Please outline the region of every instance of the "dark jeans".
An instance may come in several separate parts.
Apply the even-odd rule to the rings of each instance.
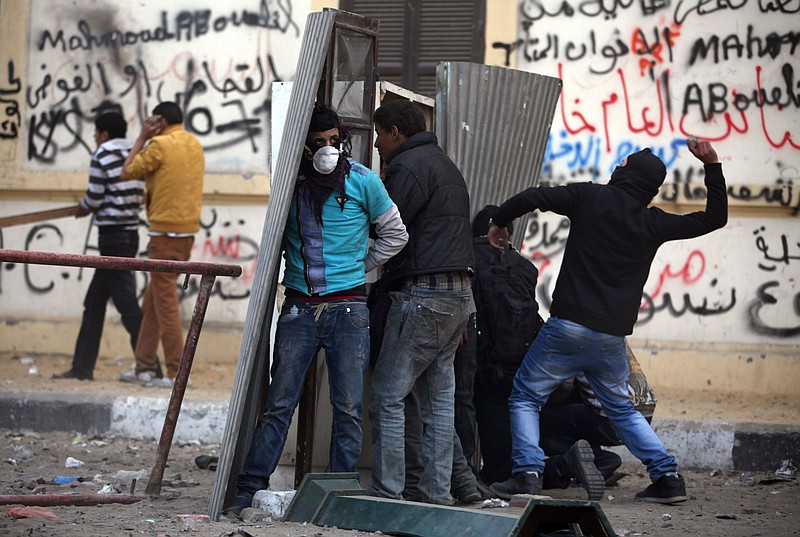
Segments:
[[[461,450],[466,461],[473,473],[477,476],[477,471],[473,459],[477,450],[476,441],[476,411],[474,401],[474,388],[476,369],[477,333],[475,312],[468,319],[466,331],[467,336],[456,352],[454,360],[455,386],[455,425],[456,433],[460,440]]]
[[[142,318],[141,310],[136,297],[135,280],[132,272],[123,270],[96,269],[84,300],[84,312],[72,362],[72,370],[81,376],[92,377],[99,351],[99,347],[104,325],[107,304],[110,297],[121,316],[122,323],[130,336],[131,348],[135,349]],[[136,257],[139,245],[138,230],[105,231],[100,227],[98,239],[100,256]]]
[[[313,359],[321,348],[325,348],[331,404],[333,411],[329,457],[329,472],[355,472],[362,448],[362,405],[364,377],[369,357],[369,315],[365,301],[354,299],[345,299],[315,304],[287,298],[282,308],[275,337],[275,348],[265,412],[259,419],[243,469],[237,480],[239,495],[250,498],[258,491],[268,488],[270,475],[275,471],[284,449],[290,425],[304,387],[304,382]]]
[[[594,463],[604,478],[608,479],[621,464],[621,458],[615,453],[603,450],[601,446],[616,446],[622,443],[608,418],[600,415],[587,404],[579,403],[547,405],[540,411],[540,446],[546,455],[543,488],[566,488],[569,484],[569,479],[562,476],[557,469],[558,458],[562,455],[578,440],[584,439],[591,445],[595,458]]]
[[[603,450],[601,446],[614,446],[622,444],[608,418],[599,415],[588,405],[580,403],[547,405],[540,411],[540,444],[547,457],[543,474],[543,489],[563,488],[569,485],[569,479],[564,479],[557,470],[558,459],[579,439],[585,439],[590,443],[595,455],[595,464],[605,479],[609,478],[621,464],[621,458],[615,453]],[[481,480],[488,484],[505,481],[512,475],[511,444],[511,429],[508,408],[508,397],[513,386],[514,367],[509,367],[494,371],[482,371],[475,388],[476,415],[481,443],[483,466],[480,472]]]

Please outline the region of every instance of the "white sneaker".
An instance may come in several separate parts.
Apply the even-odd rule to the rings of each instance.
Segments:
[[[154,380],[155,378],[154,374],[150,372],[146,371],[142,372],[137,375],[135,371],[135,367],[124,371],[120,375],[119,380],[123,382],[138,383],[136,384],[146,385]]]
[[[174,387],[175,379],[171,378],[164,376],[166,377],[152,379],[152,380],[144,385],[147,387],[166,388],[170,388],[170,389]],[[191,379],[187,379],[186,388],[191,387],[192,385]]]

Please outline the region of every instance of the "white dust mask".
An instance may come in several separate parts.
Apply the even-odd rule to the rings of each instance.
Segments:
[[[316,171],[324,175],[329,174],[335,170],[337,166],[341,152],[333,146],[323,146],[313,155],[313,166]]]

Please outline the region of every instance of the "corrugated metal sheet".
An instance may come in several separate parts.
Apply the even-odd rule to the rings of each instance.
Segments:
[[[472,217],[487,204],[498,205],[523,189],[537,185],[555,109],[562,87],[561,80],[539,74],[467,62],[443,62],[437,65],[436,133],[442,148],[452,158],[464,175],[470,192]],[[516,225],[519,231],[512,237],[515,246],[521,246],[528,219],[523,217]]]
[[[269,327],[280,259],[280,245],[312,110],[320,83],[337,12],[328,10],[308,15],[283,134],[274,172],[271,178],[271,191],[266,213],[256,267],[224,434],[209,506],[209,516],[214,520],[218,520],[230,486],[235,493],[235,484],[231,470],[235,461],[241,461],[246,454],[252,434],[248,427],[241,429],[243,416],[253,417],[262,398],[254,394],[259,388],[262,376],[266,374],[264,362],[256,365],[258,355],[269,353],[269,331],[262,328]]]

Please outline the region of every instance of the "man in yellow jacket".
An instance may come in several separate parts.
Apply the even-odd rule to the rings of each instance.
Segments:
[[[154,108],[153,115],[147,118],[124,164],[122,178],[146,176],[146,194],[145,203],[149,228],[148,257],[152,259],[187,261],[190,257],[195,234],[199,229],[204,169],[204,155],[202,146],[197,138],[182,128],[183,113],[175,102],[162,102]],[[136,368],[122,373],[121,380],[152,386],[171,387],[178,370],[184,342],[176,284],[178,274],[151,271],[149,284],[144,294],[142,308],[143,317],[135,352]],[[159,339],[163,348],[168,377],[157,379],[158,362],[157,354]]]

